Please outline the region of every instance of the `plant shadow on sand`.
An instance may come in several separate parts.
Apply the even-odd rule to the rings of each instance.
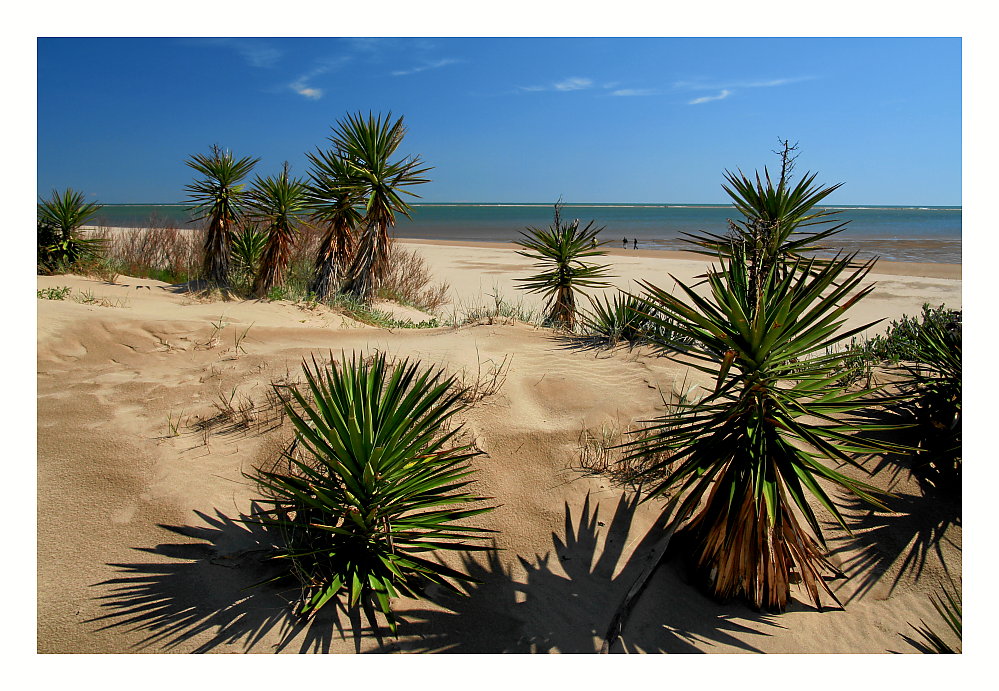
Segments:
[[[844,604],[878,590],[887,598],[903,580],[918,581],[926,570],[941,572],[949,578],[954,578],[947,565],[954,557],[945,555],[946,550],[961,552],[960,534],[955,538],[947,532],[960,529],[963,521],[960,497],[943,497],[922,491],[911,492],[912,483],[904,483],[905,476],[910,474],[911,457],[901,454],[886,454],[869,462],[871,476],[886,474],[889,486],[895,494],[883,499],[890,512],[880,511],[855,498],[844,498],[839,503],[854,535],[843,534],[831,521],[826,524],[837,536],[829,541],[830,555],[840,561],[851,591],[837,594]],[[891,410],[881,414],[871,413],[871,420],[875,422],[898,422],[900,418]],[[898,432],[884,432],[883,439],[904,444],[907,440]]]
[[[468,587],[464,598],[445,593],[428,597],[437,607],[402,612],[399,631],[407,638],[398,647],[409,652],[513,653],[598,653],[614,613],[639,574],[647,567],[666,522],[661,516],[625,559],[625,550],[640,538],[629,534],[639,501],[622,493],[607,522],[600,520],[600,506],[592,506],[589,495],[575,519],[569,506],[565,505],[565,537],[552,533],[553,550],[530,560],[518,555],[516,567],[503,565],[499,552],[491,552],[485,565],[464,557],[464,568],[482,583]],[[681,581],[667,563],[657,570],[630,619],[639,626],[628,625],[610,652],[682,653],[699,652],[692,643],[716,641],[754,652],[755,648],[739,639],[738,634],[759,634],[760,623],[773,625],[771,618],[739,606],[718,606]],[[756,624],[752,628],[739,623],[739,618]]]
[[[259,526],[240,522],[215,511],[215,517],[196,511],[205,526],[160,526],[165,530],[200,542],[173,543],[134,549],[159,557],[154,561],[113,565],[122,575],[95,585],[110,592],[97,596],[108,613],[87,622],[99,624],[99,629],[123,628],[143,635],[134,648],[168,651],[187,641],[197,640],[193,652],[206,653],[220,646],[241,644],[249,652],[271,633],[278,632],[278,641],[268,652],[279,652],[297,647],[298,652],[329,652],[334,635],[345,638],[354,630],[355,650],[360,650],[361,636],[377,634],[364,626],[358,614],[329,607],[307,623],[294,615],[292,609],[299,589],[295,583],[283,588],[273,585],[253,586],[277,574],[260,559],[272,547],[276,536]]]
[[[201,541],[135,549],[158,557],[155,561],[114,565],[122,574],[96,585],[109,591],[97,597],[108,613],[89,621],[102,629],[123,628],[143,636],[133,647],[168,651],[192,640],[195,652],[209,652],[221,646],[235,645],[252,652],[330,652],[334,638],[353,640],[356,651],[387,652],[525,653],[598,653],[609,623],[631,585],[648,564],[665,521],[661,518],[624,561],[625,550],[639,538],[628,538],[638,502],[623,492],[606,524],[588,496],[577,517],[565,506],[565,537],[552,533],[553,550],[529,560],[517,555],[517,565],[504,564],[503,551],[491,551],[477,561],[469,554],[462,555],[463,569],[481,582],[466,587],[467,597],[429,587],[425,601],[401,600],[397,611],[399,637],[390,636],[387,629],[373,630],[358,613],[331,607],[312,620],[302,621],[291,612],[298,590],[296,585],[249,587],[273,575],[259,560],[275,539],[259,526],[244,524],[217,512],[214,517],[198,513],[205,527],[161,526],[168,531]],[[737,603],[716,604],[683,581],[675,567],[666,562],[657,569],[611,652],[686,653],[716,643],[755,653],[758,649],[744,639],[764,635],[764,626],[778,626],[770,615],[757,613]]]

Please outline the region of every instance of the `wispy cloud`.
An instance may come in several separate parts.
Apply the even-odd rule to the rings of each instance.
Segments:
[[[257,68],[271,68],[283,57],[284,52],[263,41],[251,39],[241,39],[225,37],[223,38],[212,38],[180,39],[185,43],[197,45],[211,45],[224,47],[237,53],[249,66]]]
[[[563,92],[590,89],[593,85],[593,79],[582,77],[569,77],[560,81],[545,85],[520,86],[516,88],[520,91],[528,92],[559,91]]]
[[[616,90],[611,92],[611,96],[620,96],[624,97],[633,96],[647,96],[656,95],[660,93],[659,89],[643,88],[639,89],[628,88]]]
[[[324,94],[324,90],[311,85],[310,82],[318,77],[342,66],[351,59],[347,56],[340,56],[340,57],[323,60],[314,68],[288,84],[288,88],[302,96],[310,100],[319,100]]]
[[[273,47],[265,45],[240,42],[236,44],[236,49],[239,53],[247,62],[252,67],[266,68],[271,67],[280,60],[283,55],[282,51]]]
[[[448,58],[426,63],[423,65],[407,69],[393,71],[391,74],[394,76],[404,76],[430,70],[436,69],[460,62],[460,60]]]
[[[553,85],[555,90],[562,91],[569,91],[580,90],[589,88],[593,85],[593,81],[589,78],[575,77],[571,77]]]
[[[688,102],[689,105],[695,105],[708,102],[725,99],[733,93],[727,89],[722,89],[718,94],[711,96],[705,96],[694,99]]]

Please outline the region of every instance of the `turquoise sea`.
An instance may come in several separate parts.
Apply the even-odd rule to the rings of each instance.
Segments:
[[[962,209],[957,207],[840,206],[824,208],[837,211],[840,219],[849,222],[844,231],[834,239],[836,247],[891,261],[961,262]],[[603,227],[602,236],[615,247],[627,237],[629,249],[637,238],[639,249],[672,250],[685,248],[681,233],[704,230],[723,234],[727,229],[727,219],[739,217],[731,205],[664,204],[567,204],[562,211],[563,219],[579,218],[584,225],[591,220]],[[411,220],[399,217],[395,232],[397,237],[445,240],[511,242],[519,237],[519,232],[528,226],[547,226],[552,220],[552,204],[435,203],[415,205]],[[135,227],[189,224],[189,215],[184,204],[155,204],[133,205],[107,204],[98,215],[94,224],[116,227]]]

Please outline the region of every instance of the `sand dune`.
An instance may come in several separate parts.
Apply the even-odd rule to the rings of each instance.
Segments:
[[[578,469],[580,430],[623,429],[662,410],[661,396],[682,383],[710,385],[678,364],[639,350],[586,350],[532,326],[497,319],[457,328],[389,331],[361,325],[322,308],[308,311],[288,302],[201,302],[158,281],[120,277],[115,285],[73,276],[38,277],[38,287],[70,286],[77,295],[90,290],[96,302],[38,300],[38,652],[352,652],[357,651],[596,652],[611,616],[650,552],[649,534],[660,516],[657,503],[635,504],[632,493]],[[255,553],[270,537],[237,522],[259,495],[241,473],[272,458],[292,433],[265,404],[270,382],[297,376],[303,356],[331,351],[377,350],[441,365],[470,379],[507,363],[503,386],[461,416],[468,430],[487,455],[476,459],[479,493],[493,497],[498,508],[479,523],[497,530],[496,551],[463,565],[483,581],[464,598],[431,591],[429,601],[399,600],[400,635],[379,640],[358,623],[329,614],[303,626],[290,618],[286,594],[269,588],[241,590],[263,577]],[[872,482],[898,493],[897,514],[873,516],[858,508],[856,536],[829,530],[834,558],[853,577],[835,587],[846,608],[818,613],[801,600],[780,616],[759,614],[738,603],[718,604],[700,595],[671,561],[655,574],[614,652],[915,652],[902,637],[921,619],[937,621],[927,596],[946,576],[939,556],[919,539],[951,518],[929,508],[913,482],[884,470]],[[530,307],[538,303],[515,290],[513,278],[526,276],[530,262],[503,247],[460,247],[414,242],[439,277],[450,281],[455,308],[491,304],[496,293]],[[918,313],[923,301],[961,307],[960,267],[917,269],[910,276],[879,269],[877,290],[851,317],[856,321]],[[664,286],[670,273],[686,281],[703,271],[703,260],[619,250],[612,257],[620,288],[642,278]],[[961,576],[961,527],[948,525],[940,551],[956,582]],[[235,412],[220,417],[219,396],[230,401]],[[914,553],[923,560],[920,573],[904,561]]]

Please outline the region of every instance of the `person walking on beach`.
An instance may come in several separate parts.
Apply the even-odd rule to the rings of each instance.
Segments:
[[[636,237],[633,241],[633,249],[637,250],[638,248],[637,243],[637,239]]]
[[[623,248],[627,249],[627,244],[628,242],[626,237],[624,237],[623,240]]]

